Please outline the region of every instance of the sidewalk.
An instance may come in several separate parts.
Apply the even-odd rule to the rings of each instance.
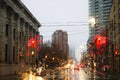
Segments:
[[[25,72],[29,73],[31,70],[32,72],[32,68],[33,69],[31,65],[24,65],[24,67],[19,67],[18,73],[16,74],[20,74],[19,75],[23,73],[27,73]]]
[[[10,75],[4,75],[0,76],[0,80],[21,80],[20,77],[20,75],[18,74],[14,74]]]
[[[94,77],[96,75],[97,76],[106,80],[106,79],[113,80],[117,80],[117,76],[116,78],[113,78],[112,74],[110,73],[105,74],[105,72],[102,72],[94,70],[87,68],[82,68],[85,72],[86,73],[89,75],[90,73],[94,73]]]
[[[31,67],[26,67],[24,68],[20,71],[15,74],[3,75],[0,76],[0,80],[22,80],[22,77],[23,73],[29,73],[31,71]]]
[[[120,73],[114,72],[116,73],[108,72],[107,73],[100,71],[95,71],[91,69],[91,70],[87,68],[82,69],[87,73],[89,74],[89,72],[93,72],[94,73],[98,76],[105,79],[106,80],[120,80]]]

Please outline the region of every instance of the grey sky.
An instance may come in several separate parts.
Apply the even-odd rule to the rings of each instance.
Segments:
[[[40,30],[40,34],[44,36],[44,41],[52,39],[51,38],[52,33],[56,30],[61,29],[68,32],[69,36],[68,34],[69,44],[71,48],[72,46],[76,48],[79,48],[80,45],[85,44],[86,44],[86,42],[88,38],[88,24],[87,26],[88,18],[88,0],[21,0],[27,7],[31,12],[38,20],[42,25],[42,27],[38,30]],[[57,26],[52,26],[52,25],[56,25]],[[86,23],[83,23],[84,22]],[[50,26],[47,26],[48,25]],[[68,26],[65,26],[66,25]]]

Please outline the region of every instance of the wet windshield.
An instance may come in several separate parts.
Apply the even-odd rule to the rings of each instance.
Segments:
[[[120,75],[120,29],[119,24],[120,26],[120,19],[119,21],[120,15],[120,0],[0,0],[0,80],[58,80],[114,80],[118,80]]]

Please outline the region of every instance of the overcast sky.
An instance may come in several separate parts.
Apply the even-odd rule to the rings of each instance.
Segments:
[[[37,19],[41,24],[42,25],[40,29],[39,28],[40,34],[44,36],[44,41],[51,40],[51,37],[54,31],[57,30],[62,29],[63,31],[67,31],[68,35],[68,39],[69,45],[70,47],[74,47],[74,49],[79,49],[81,45],[84,45],[88,39],[88,32],[89,34],[88,25],[88,0],[21,0],[31,12]]]

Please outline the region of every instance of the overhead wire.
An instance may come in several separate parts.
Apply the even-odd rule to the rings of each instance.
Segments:
[[[90,22],[86,22],[74,21],[67,21],[63,22],[44,22],[46,23],[43,22],[42,24],[46,24],[55,23],[53,24],[58,23],[68,23],[66,24],[71,23],[88,23]]]
[[[64,26],[77,26],[88,25],[90,23],[86,22],[53,22],[49,23],[43,23],[42,26],[45,27],[51,27]],[[79,24],[78,25],[78,23],[79,23]],[[81,25],[81,23],[82,23],[82,24]]]
[[[82,22],[76,21],[77,22],[73,21],[75,22],[51,22],[43,23],[42,26],[45,27],[55,27],[62,26],[60,27],[65,26],[67,27],[68,26],[79,26],[88,25],[90,23],[86,22]],[[69,31],[68,29],[67,33],[68,31],[68,35],[77,35],[81,33],[82,32],[88,32],[88,29],[87,31],[81,30],[71,30]],[[46,32],[55,32],[53,31],[43,31]],[[49,36],[43,36],[46,37],[51,37]],[[77,33],[73,33],[75,32],[77,32]],[[41,32],[43,32],[42,30]],[[70,33],[71,31],[72,33]],[[80,32],[78,32],[78,31],[79,31]]]
[[[79,35],[81,33],[79,32],[75,33],[68,33],[68,35]],[[89,32],[87,31],[83,31],[83,33],[85,32]],[[46,37],[51,37],[49,36],[43,36]]]
[[[84,30],[67,30],[67,32],[79,32],[77,31],[81,32],[84,32]],[[53,31],[39,31],[42,32],[55,32]]]

